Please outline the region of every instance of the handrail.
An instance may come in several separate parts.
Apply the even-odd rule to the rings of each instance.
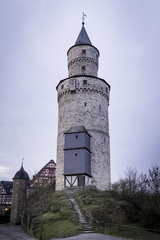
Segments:
[[[90,212],[88,212],[85,208],[85,206],[79,196],[77,192],[76,193],[76,194],[81,204],[81,206],[83,209],[87,214],[85,215],[87,216],[93,220],[96,222],[94,223],[100,224],[98,223],[103,223],[107,225],[119,227],[129,228],[143,230],[149,231],[156,232],[160,233],[160,229],[156,229],[148,228],[138,227],[127,225],[115,224],[107,222],[102,222],[95,219]]]

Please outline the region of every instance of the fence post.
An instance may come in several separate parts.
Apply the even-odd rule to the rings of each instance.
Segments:
[[[43,226],[43,207],[41,207],[41,219],[40,232],[40,240],[42,240]]]

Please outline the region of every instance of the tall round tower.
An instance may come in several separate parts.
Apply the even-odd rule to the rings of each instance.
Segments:
[[[61,190],[67,187],[91,185],[96,186],[98,189],[103,190],[110,189],[110,144],[109,135],[108,112],[110,85],[105,80],[97,77],[99,52],[97,48],[93,46],[84,27],[84,23],[83,21],[81,30],[74,46],[71,47],[68,51],[68,78],[61,80],[57,86],[58,98],[58,127],[57,150],[56,188],[57,190]]]

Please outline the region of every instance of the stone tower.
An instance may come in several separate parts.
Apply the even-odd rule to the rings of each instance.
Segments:
[[[29,177],[26,171],[24,170],[23,165],[22,165],[20,169],[15,175],[13,179],[13,188],[12,201],[12,205],[10,221],[13,224],[20,224],[22,219],[23,211],[25,206],[27,189],[29,182]]]
[[[58,98],[58,127],[57,150],[56,190],[61,190],[67,187],[91,185],[96,187],[101,190],[110,189],[110,142],[109,135],[108,112],[110,85],[103,79],[97,77],[99,52],[97,48],[93,46],[86,32],[83,21],[82,28],[74,45],[67,51],[68,61],[68,78],[61,80],[57,86]]]

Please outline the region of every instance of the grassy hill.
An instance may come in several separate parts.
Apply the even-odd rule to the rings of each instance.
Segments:
[[[116,192],[112,191],[104,191],[104,192],[91,188],[85,188],[74,192],[74,197],[80,208],[91,224],[93,224],[95,231],[101,233],[114,235],[136,239],[156,239],[160,239],[160,235],[149,232],[137,227],[143,227],[143,213],[130,203],[124,200],[120,200]],[[27,201],[25,214],[23,222],[23,227],[29,232],[39,239],[41,226],[41,219],[43,219],[43,239],[48,240],[52,238],[68,237],[79,234],[82,230],[72,206],[66,194],[62,191],[55,192],[53,189],[53,185],[50,185],[45,188],[40,188],[30,195]],[[40,218],[42,214],[43,218]]]
[[[29,197],[26,204],[26,209],[23,221],[23,228],[28,232],[35,237],[39,239],[40,238],[41,220],[41,216],[43,216],[42,220],[43,222],[43,239],[48,240],[52,238],[59,238],[71,236],[79,234],[81,231],[81,226],[80,226],[76,215],[68,198],[63,191],[54,191],[52,184],[44,188],[40,188],[34,191]]]
[[[160,239],[160,230],[155,233],[153,233],[151,229],[148,232],[145,228],[146,219],[144,219],[144,213],[133,204],[125,200],[120,198],[118,193],[114,191],[100,191],[96,189],[85,188],[86,189],[76,191],[74,195],[75,198],[82,210],[88,218],[88,222],[89,221],[93,224],[96,232],[123,237],[135,239],[140,240],[156,240]]]

